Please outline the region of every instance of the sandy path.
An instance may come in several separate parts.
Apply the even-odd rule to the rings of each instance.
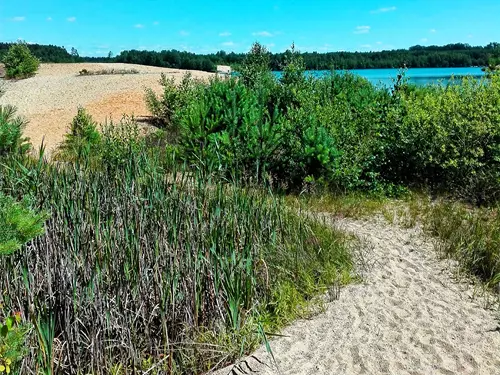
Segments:
[[[78,106],[85,106],[97,122],[103,123],[110,118],[117,122],[125,114],[140,117],[149,115],[144,99],[144,88],[148,87],[161,92],[161,87],[158,82],[162,72],[180,81],[186,71],[130,64],[112,63],[80,63],[78,64],[42,64],[36,76],[25,80],[5,82],[6,93],[0,100],[0,104],[10,104],[18,107],[18,113],[28,119],[29,123],[24,133],[30,138],[36,150],[43,141],[49,150],[54,148],[62,141],[70,123],[77,111]],[[105,69],[137,69],[140,74],[86,76],[79,76],[78,72],[83,69],[94,71]],[[193,77],[203,79],[210,77],[211,73],[191,71]]]
[[[373,248],[366,255],[375,261],[367,271],[363,284],[349,286],[342,290],[339,299],[329,304],[326,312],[309,321],[300,321],[284,330],[286,337],[272,340],[271,344],[279,369],[275,369],[263,348],[254,353],[256,357],[271,366],[267,368],[251,357],[246,361],[257,374],[413,374],[478,374],[491,375],[500,374],[500,334],[494,312],[480,307],[483,301],[478,297],[472,298],[471,286],[455,282],[450,273],[448,263],[437,259],[430,242],[424,239],[417,229],[406,230],[380,223],[344,220],[339,224],[344,229],[366,239]],[[232,369],[228,368],[219,373],[226,374]],[[243,374],[236,367],[233,374]],[[252,373],[246,366],[242,364],[247,373]]]

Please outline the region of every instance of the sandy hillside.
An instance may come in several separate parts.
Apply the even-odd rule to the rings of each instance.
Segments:
[[[405,230],[377,221],[360,221],[344,220],[336,225],[366,240],[372,249],[367,252],[366,258],[374,261],[364,276],[364,283],[347,287],[341,291],[339,300],[329,303],[326,312],[308,321],[299,321],[283,331],[285,337],[270,341],[278,366],[277,370],[263,347],[237,367],[232,367],[222,370],[217,374],[283,374],[314,375],[331,374],[348,375],[352,374],[437,375],[468,374],[500,375],[500,333],[495,311],[486,309],[485,299],[474,295],[470,285],[456,282],[450,273],[450,263],[438,260],[430,242],[416,229]]]
[[[25,80],[5,82],[6,92],[4,96],[0,98],[0,104],[9,104],[14,105],[18,108],[18,112],[30,121],[24,133],[31,139],[35,149],[41,144],[43,139],[48,149],[53,149],[62,139],[79,105],[86,107],[97,122],[104,122],[108,117],[118,121],[124,114],[133,114],[137,117],[149,115],[144,102],[144,88],[149,87],[160,91],[159,81],[161,71],[180,80],[186,71],[180,70],[129,64],[112,63],[83,63],[79,64],[42,64],[36,76]],[[78,72],[83,69],[94,71],[105,69],[137,69],[140,74],[91,76],[79,76]],[[193,78],[208,78],[212,73],[192,71]]]

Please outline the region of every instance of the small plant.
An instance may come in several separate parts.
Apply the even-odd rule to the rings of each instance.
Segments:
[[[180,111],[193,100],[194,100],[201,82],[193,79],[189,72],[184,75],[180,84],[176,84],[174,77],[168,78],[163,72],[159,82],[163,89],[161,98],[151,89],[146,89],[145,99],[149,110],[155,119],[155,121],[159,126],[164,127],[171,133],[171,139],[175,139],[179,129],[178,117]]]
[[[0,322],[0,374],[10,374],[15,368],[17,364],[22,358],[26,351],[25,342],[25,338],[28,331],[28,327],[22,324],[20,314],[14,314],[6,319],[3,324]]]
[[[89,113],[83,107],[79,107],[77,114],[72,121],[69,131],[66,135],[55,156],[60,160],[77,160],[86,154],[90,154],[94,150],[99,147],[101,137],[97,129],[97,124]]]
[[[27,138],[23,138],[23,131],[27,123],[25,119],[16,115],[17,111],[15,107],[9,105],[3,106],[0,105],[0,156],[17,153],[18,154],[23,154],[27,152],[30,146],[27,142]]]
[[[29,208],[27,201],[17,203],[11,198],[0,193],[0,229],[0,256],[10,255],[21,248],[21,246],[43,233],[43,227],[46,215],[36,213]],[[16,313],[5,319],[4,323],[0,323],[0,374],[8,374],[15,368],[17,363],[21,360],[26,351],[25,344],[26,336],[29,330],[29,325],[21,323],[21,313]]]
[[[9,78],[21,79],[33,76],[39,68],[40,62],[30,51],[28,45],[24,42],[20,41],[17,43],[12,45],[9,49],[3,60],[6,71],[6,77]]]
[[[27,202],[17,203],[11,197],[0,194],[0,221],[2,224],[0,227],[0,256],[5,255],[9,255],[20,249],[23,244],[40,235],[43,233],[43,227],[46,216],[45,214],[39,214],[30,209]]]

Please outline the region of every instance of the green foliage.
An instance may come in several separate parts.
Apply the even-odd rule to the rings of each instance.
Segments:
[[[479,81],[469,78],[443,86],[439,85],[402,91],[395,97],[396,102],[387,113],[386,125],[381,129],[384,142],[385,163],[379,171],[383,176],[395,182],[409,184],[425,184],[435,189],[444,190],[464,199],[469,199],[478,203],[493,201],[499,199],[500,163],[499,147],[500,141],[500,77],[493,77],[490,81]]]
[[[162,127],[166,128],[172,140],[174,140],[178,134],[179,130],[179,125],[178,112],[192,101],[196,100],[197,93],[200,82],[191,79],[191,73],[186,73],[183,77],[179,85],[176,85],[174,77],[168,78],[162,73],[159,83],[163,88],[163,92],[160,99],[152,89],[146,89],[146,94],[145,99],[149,110],[154,117],[157,124]]]
[[[80,159],[86,155],[93,154],[100,145],[101,137],[97,129],[97,124],[92,117],[83,107],[79,107],[77,114],[73,119],[68,133],[65,135],[65,139],[59,147],[55,157],[60,160],[70,160],[74,161]]]
[[[18,42],[18,43],[11,45],[7,53],[3,58],[3,62],[5,66],[7,78],[14,78],[21,79],[30,77],[34,75],[38,69],[40,62],[35,56],[33,56],[27,44],[23,42]]]
[[[22,245],[30,241],[34,238],[42,234],[46,215],[36,213],[29,208],[27,201],[16,203],[11,197],[0,194],[0,221],[2,224],[0,227],[0,256],[5,255],[9,255],[21,248]]]
[[[103,75],[118,75],[135,74],[139,74],[140,72],[136,69],[105,69],[93,71],[85,69],[82,69],[79,73],[80,76],[84,76]]]
[[[260,84],[265,84],[270,78],[271,73],[270,68],[270,55],[266,47],[256,41],[252,46],[243,63],[239,69],[240,76],[244,84],[251,87],[255,87]]]
[[[29,145],[26,138],[23,137],[23,131],[27,123],[22,117],[16,115],[16,108],[9,105],[4,106],[0,105],[0,156],[3,156],[15,154],[25,154],[29,149]]]
[[[500,226],[499,211],[497,207],[471,210],[461,204],[448,202],[440,202],[431,206],[424,217],[425,228],[440,240],[438,244],[438,249],[444,255],[456,259],[463,269],[478,277],[492,287],[497,288],[500,284]]]
[[[67,167],[23,161],[22,167],[13,161],[0,167],[0,189],[25,194],[33,192],[37,206],[51,209],[52,215],[47,224],[46,235],[32,244],[25,256],[16,258],[13,265],[1,264],[0,286],[3,290],[9,281],[9,294],[28,293],[27,297],[52,314],[56,322],[55,336],[69,345],[67,353],[58,363],[84,373],[106,373],[107,365],[120,363],[127,369],[141,369],[145,353],[152,353],[155,365],[159,353],[171,357],[170,365],[185,373],[197,373],[209,363],[213,366],[225,357],[231,360],[252,349],[259,340],[256,335],[259,316],[265,316],[266,327],[273,328],[290,319],[285,314],[295,309],[285,304],[279,311],[273,308],[275,288],[286,281],[305,302],[325,290],[333,272],[350,272],[351,264],[345,238],[338,232],[317,225],[312,221],[287,209],[281,199],[255,189],[247,189],[208,180],[190,170],[166,171],[155,153],[144,147],[130,152],[126,162],[115,165],[117,158],[102,158],[98,164],[83,161]],[[210,331],[214,338],[224,334],[240,343],[237,351],[233,344],[215,353],[212,346],[195,345],[200,333]],[[12,276],[20,267],[26,269],[27,289],[21,278]],[[26,364],[33,367],[37,358],[29,357]],[[118,340],[124,344],[110,348],[109,343]],[[17,299],[11,299],[12,308],[16,308]],[[26,172],[38,178],[25,178]]]
[[[9,374],[17,369],[18,362],[22,360],[27,351],[25,345],[26,336],[29,329],[27,325],[22,324],[20,315],[16,314],[5,319],[4,324],[0,323],[0,374]]]
[[[394,197],[402,194],[411,186],[420,186],[448,193],[478,203],[493,201],[500,197],[498,164],[500,81],[499,75],[478,81],[472,78],[452,81],[449,85],[418,87],[407,84],[404,70],[400,73],[391,90],[373,85],[363,78],[347,72],[336,73],[317,79],[305,78],[303,57],[293,48],[287,52],[280,81],[269,74],[269,54],[260,44],[254,44],[246,59],[238,79],[191,84],[187,78],[179,88],[172,80],[164,83],[165,93],[161,101],[151,93],[149,103],[157,118],[170,123],[171,140],[180,155],[199,168],[217,170],[224,176],[245,176],[257,181],[267,181],[290,190],[300,191],[304,185],[312,183],[343,192],[362,190]]]

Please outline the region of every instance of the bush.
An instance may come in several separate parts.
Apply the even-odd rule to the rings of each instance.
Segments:
[[[99,149],[101,137],[97,129],[97,124],[92,117],[83,107],[79,107],[77,114],[73,119],[68,133],[65,135],[65,139],[59,147],[55,155],[55,158],[60,160],[73,161],[81,159],[86,156],[95,153],[96,150]]]
[[[385,162],[380,167],[381,176],[398,183],[424,185],[432,189],[452,193],[458,197],[480,203],[496,200],[500,198],[500,77],[497,76],[488,81],[469,78],[453,82],[446,86],[438,85],[428,87],[408,89],[398,94],[394,105],[389,109],[384,127],[380,130],[385,148],[384,152]]]
[[[167,130],[172,141],[174,141],[179,131],[179,123],[178,114],[180,110],[184,108],[187,104],[196,99],[201,82],[191,78],[191,73],[185,73],[180,84],[177,86],[173,77],[168,78],[163,72],[159,83],[163,88],[163,92],[161,98],[151,89],[146,89],[146,93],[145,98],[147,106],[154,118],[157,125]]]
[[[22,117],[16,115],[16,108],[10,105],[4,106],[0,106],[0,156],[3,156],[15,154],[23,154],[27,152],[30,146],[27,142],[27,138],[23,138],[23,131],[27,123]]]
[[[12,78],[21,79],[33,76],[39,68],[40,62],[34,55],[32,55],[27,44],[23,42],[19,42],[12,45],[2,61],[5,65],[7,79],[8,78]]]
[[[20,203],[15,202],[12,198],[4,195],[0,192],[0,229],[0,257],[12,254],[19,249],[26,243],[30,241],[44,232],[44,222],[46,218],[46,214],[35,213],[29,206],[27,200]],[[26,336],[29,330],[28,325],[21,322],[21,312],[7,317],[3,323],[0,322],[0,373],[9,373],[13,370],[16,370],[17,364],[28,351],[25,345]],[[4,292],[0,300],[5,298],[6,294]],[[0,309],[0,315],[2,315],[2,309]],[[4,306],[0,303],[0,308]]]
[[[22,245],[43,233],[43,226],[45,214],[37,214],[30,209],[27,202],[19,203],[15,203],[13,199],[0,193],[0,221],[2,224],[0,227],[0,256],[5,255],[9,255],[21,248]]]

